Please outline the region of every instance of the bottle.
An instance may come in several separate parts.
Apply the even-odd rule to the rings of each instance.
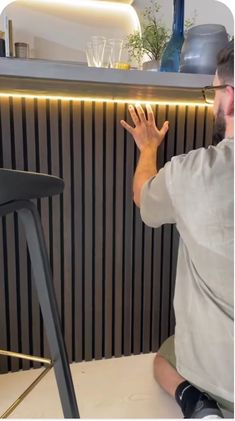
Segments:
[[[15,45],[15,57],[18,58],[23,58],[25,59],[29,57],[29,44],[22,42],[16,42]]]
[[[6,56],[5,45],[4,32],[0,31],[0,57],[4,57]]]
[[[181,50],[184,40],[184,0],[173,0],[174,4],[174,13],[172,31],[172,35],[167,45],[162,57],[161,66],[160,71],[165,72],[178,72],[180,64],[180,56]]]

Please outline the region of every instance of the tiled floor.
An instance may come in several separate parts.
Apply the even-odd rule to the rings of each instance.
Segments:
[[[106,418],[110,419],[115,418],[161,418],[182,418],[181,412],[173,399],[160,389],[154,380],[152,374],[152,365],[154,354],[146,354],[135,356],[125,357],[114,359],[77,363],[72,364],[71,367],[81,418]],[[52,369],[29,395],[16,409],[9,418],[63,418],[53,371]],[[39,372],[39,370],[31,370],[29,371],[0,375],[0,414],[26,388]]]

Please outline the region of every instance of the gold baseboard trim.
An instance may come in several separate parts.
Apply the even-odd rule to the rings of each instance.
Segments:
[[[44,364],[48,366],[43,370],[43,371],[29,386],[12,404],[0,417],[2,419],[7,418],[24,399],[43,378],[50,370],[53,366],[53,362],[49,359],[44,358],[25,354],[22,354],[14,352],[2,350],[0,350],[0,355],[1,355],[9,357],[18,358],[39,362]]]

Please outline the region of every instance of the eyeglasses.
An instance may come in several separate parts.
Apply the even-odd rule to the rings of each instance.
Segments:
[[[224,89],[229,86],[233,88],[234,90],[234,87],[228,84],[224,84],[226,85],[209,86],[205,86],[202,90],[202,94],[204,99],[206,103],[211,104],[213,104],[215,97],[216,90],[220,89]]]

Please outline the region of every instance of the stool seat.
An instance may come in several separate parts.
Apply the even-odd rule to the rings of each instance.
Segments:
[[[57,177],[50,175],[14,170],[4,169],[0,169],[0,204],[6,203],[15,200],[27,200],[40,198],[45,197],[49,197],[58,194],[62,192],[64,188],[64,181]]]

